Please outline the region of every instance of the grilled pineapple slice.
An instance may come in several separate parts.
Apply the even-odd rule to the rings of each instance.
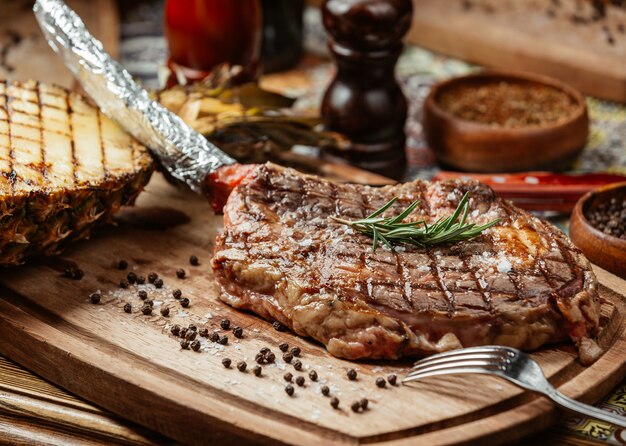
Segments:
[[[81,96],[61,88],[31,81],[25,83],[0,81],[0,265],[17,265],[34,256],[56,254],[70,241],[87,237],[95,226],[107,222],[122,205],[132,204],[149,179],[153,170],[153,161],[147,149],[138,143]]]

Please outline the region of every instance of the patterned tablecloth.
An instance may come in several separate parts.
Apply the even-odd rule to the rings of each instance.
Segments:
[[[470,72],[480,68],[464,62],[446,57],[415,47],[407,47],[398,63],[397,74],[403,86],[410,103],[409,119],[407,123],[409,168],[406,179],[430,178],[437,172],[438,168],[430,151],[426,146],[422,137],[421,120],[421,105],[432,84],[441,79]],[[129,8],[122,3],[122,29],[121,62],[148,86],[158,87],[157,71],[163,66],[167,50],[162,34],[162,0],[142,2]],[[626,175],[626,106],[588,97],[587,101],[591,123],[590,137],[586,147],[574,166],[574,171],[585,172],[607,171]],[[282,87],[283,93],[299,98],[295,106],[304,109],[317,109],[323,92],[332,75],[332,64],[324,59],[326,48],[326,39],[317,8],[308,8],[305,17],[305,46],[308,52],[322,57],[306,61],[292,73],[271,76],[265,81],[269,86],[287,80]],[[626,445],[626,432],[605,423],[577,417],[567,419],[566,428],[578,435],[613,445]],[[598,405],[604,409],[626,416],[626,381]],[[556,224],[566,230],[564,219]]]

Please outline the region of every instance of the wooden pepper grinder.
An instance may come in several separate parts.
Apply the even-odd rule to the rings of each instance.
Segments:
[[[354,165],[396,179],[402,179],[406,169],[405,136],[404,128],[407,115],[407,101],[395,78],[395,65],[403,48],[402,39],[410,27],[412,16],[412,0],[326,0],[322,8],[324,25],[331,37],[329,47],[336,61],[337,72],[323,99],[321,113],[329,129],[345,134],[354,142],[348,150],[325,154],[329,157],[340,156]]]

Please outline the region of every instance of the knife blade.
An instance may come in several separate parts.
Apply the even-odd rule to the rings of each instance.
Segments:
[[[101,42],[91,35],[78,15],[61,0],[36,0],[33,10],[46,39],[54,51],[61,56],[69,70],[74,74],[82,86],[104,113],[151,150],[173,177],[183,182],[196,192],[202,192],[208,176],[216,172],[220,167],[234,164],[237,162],[186,124],[178,117],[150,98],[148,92],[136,83],[128,71],[105,51]]]

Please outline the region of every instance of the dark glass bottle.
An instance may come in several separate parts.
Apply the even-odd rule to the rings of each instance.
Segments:
[[[321,112],[329,129],[340,132],[348,136],[354,142],[349,150],[327,155],[331,157],[340,156],[357,166],[396,179],[401,179],[406,171],[405,136],[404,128],[407,115],[407,102],[395,78],[395,65],[403,47],[401,40],[410,27],[412,15],[412,0],[326,0],[322,8],[324,24],[331,37],[329,47],[336,61],[337,72],[323,99]]]
[[[190,81],[203,79],[215,66],[225,63],[242,66],[243,70],[240,81],[255,80],[258,75],[261,34],[261,8],[258,0],[167,0],[165,7],[164,29],[170,55],[170,67],[177,66]]]
[[[305,0],[261,0],[263,23],[261,60],[264,72],[268,73],[287,69],[297,64],[302,54],[303,26],[303,16],[305,4]]]

